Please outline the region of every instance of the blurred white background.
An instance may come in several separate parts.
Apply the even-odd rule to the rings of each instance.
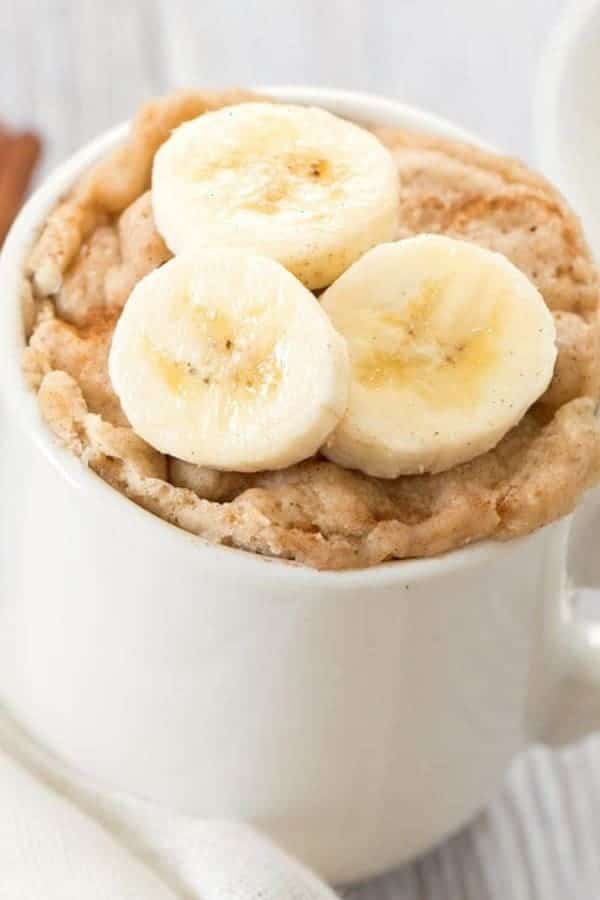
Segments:
[[[132,113],[142,99],[180,85],[214,86],[277,83],[312,83],[382,93],[448,116],[505,151],[527,158],[531,156],[531,91],[540,49],[565,0],[76,0],[0,0],[0,117],[42,129],[47,139],[44,167],[52,166],[79,144]]]
[[[0,120],[41,130],[46,143],[42,175],[83,142],[133,113],[142,100],[181,85],[201,87],[282,83],[310,83],[376,92],[417,105],[454,120],[505,152],[533,161],[531,114],[533,86],[542,47],[566,0],[0,0]],[[593,900],[600,895],[600,738],[560,755],[537,749],[516,764],[504,794],[468,829],[421,862],[348,894],[355,900],[417,900]]]

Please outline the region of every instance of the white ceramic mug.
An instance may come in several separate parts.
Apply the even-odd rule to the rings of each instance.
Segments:
[[[124,137],[120,127],[71,158],[30,200],[7,239],[0,266],[0,334],[5,427],[0,495],[3,499],[1,552],[0,689],[4,700],[37,737],[78,768],[111,785],[202,816],[238,818],[258,824],[285,847],[337,883],[368,876],[416,855],[468,820],[498,787],[513,757],[533,740],[570,741],[600,726],[600,653],[590,633],[571,622],[564,588],[569,518],[512,543],[484,543],[434,559],[391,563],[363,571],[320,572],[205,543],[136,507],[55,445],[20,374],[23,337],[18,298],[23,257],[48,210],[84,169]],[[319,104],[354,118],[466,137],[451,125],[390,101],[324,90],[280,89],[278,97]]]

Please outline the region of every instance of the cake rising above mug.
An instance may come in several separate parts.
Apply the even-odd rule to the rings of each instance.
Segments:
[[[164,519],[212,541],[321,568],[360,568],[393,559],[437,554],[486,537],[508,538],[528,533],[571,511],[581,493],[600,478],[598,276],[575,218],[548,184],[519,164],[460,144],[398,130],[369,130],[318,108],[263,102],[251,96],[213,97],[184,92],[151,104],[140,113],[125,144],[93,168],[51,214],[30,257],[26,285],[30,337],[24,365],[47,422],[61,441],[115,488]]]

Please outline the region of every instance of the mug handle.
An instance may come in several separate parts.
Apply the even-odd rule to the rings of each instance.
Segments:
[[[596,488],[588,496],[574,519],[570,537],[570,554],[573,571],[569,576],[569,585],[561,609],[561,620],[553,635],[550,650],[554,675],[550,716],[542,735],[543,742],[554,747],[570,743],[600,730],[600,624],[581,623],[575,620],[572,600],[573,590],[581,589],[600,600],[600,488]]]

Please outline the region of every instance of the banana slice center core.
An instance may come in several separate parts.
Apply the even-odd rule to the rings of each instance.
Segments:
[[[379,309],[367,310],[364,319],[357,323],[364,331],[353,360],[354,377],[365,387],[371,389],[389,388],[395,391],[409,390],[416,393],[428,405],[441,409],[450,406],[467,407],[478,401],[486,382],[486,372],[492,372],[498,357],[498,333],[500,325],[496,304],[471,323],[459,322],[442,330],[436,325],[443,313],[443,287],[434,281],[428,281],[400,312],[392,312]]]
[[[141,336],[143,353],[172,394],[187,399],[211,388],[226,386],[231,408],[237,403],[246,403],[269,395],[276,390],[283,376],[282,362],[278,354],[278,342],[272,327],[265,327],[265,309],[258,305],[245,311],[244,327],[236,326],[231,318],[224,313],[187,300],[180,303],[176,313],[180,331],[186,332],[186,343],[193,339],[194,353],[162,348],[157,342],[146,335]]]
[[[255,212],[269,216],[279,213],[283,206],[298,203],[297,212],[303,212],[309,198],[322,197],[325,204],[322,212],[325,216],[332,201],[343,197],[342,185],[347,173],[339,162],[324,157],[317,148],[306,146],[274,147],[269,153],[269,148],[258,148],[251,153],[245,145],[243,151],[234,148],[216,159],[208,161],[193,158],[186,162],[187,173],[199,187],[205,182],[214,196],[220,194],[219,187],[223,188],[223,196],[227,196],[228,185],[235,183],[239,209]],[[316,215],[314,208],[310,215]]]

